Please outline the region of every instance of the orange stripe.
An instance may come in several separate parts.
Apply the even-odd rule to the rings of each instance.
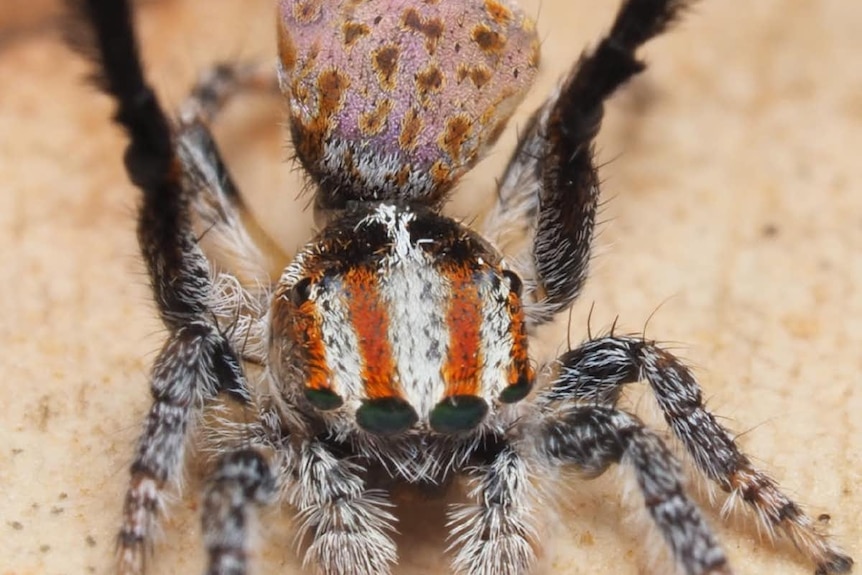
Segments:
[[[447,361],[443,368],[443,375],[446,386],[446,396],[461,395],[477,395],[481,363],[480,350],[480,329],[482,321],[482,305],[478,289],[471,269],[466,265],[443,269],[443,274],[449,279],[451,287],[449,306],[446,319],[450,335],[449,347]]]
[[[385,306],[380,297],[376,275],[371,269],[363,267],[355,267],[346,272],[344,279],[351,322],[357,337],[360,356],[363,360],[362,375],[366,394],[369,399],[392,397],[401,397],[400,390],[395,387],[395,365],[388,337],[389,317]]]
[[[512,360],[508,372],[508,382],[510,385],[518,383],[521,374],[525,374],[530,382],[534,377],[533,370],[529,363],[529,358],[527,346],[527,337],[520,297],[515,292],[510,292],[508,299],[510,319],[510,332],[512,339]]]
[[[311,301],[305,301],[298,308],[290,304],[287,314],[293,318],[293,328],[295,335],[300,341],[306,361],[307,371],[306,387],[312,389],[324,389],[331,390],[330,371],[326,361],[325,346],[323,340],[321,323],[316,311],[316,304]],[[286,295],[277,301],[289,301]]]

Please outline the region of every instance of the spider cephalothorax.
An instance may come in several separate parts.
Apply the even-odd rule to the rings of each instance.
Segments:
[[[571,305],[585,281],[600,191],[592,150],[607,97],[644,67],[634,51],[668,27],[689,3],[684,0],[625,0],[608,35],[585,54],[529,121],[497,189],[498,201],[479,232],[437,212],[447,194],[501,132],[536,71],[540,54],[533,24],[514,3],[504,0],[281,0],[278,5],[279,69],[266,74],[253,66],[219,65],[196,86],[173,127],[143,78],[127,0],[69,0],[82,21],[73,38],[101,66],[100,85],[120,105],[116,118],[131,140],[125,157],[130,179],[143,191],[138,236],[161,316],[170,333],[153,369],[151,406],[131,471],[119,541],[119,572],[139,574],[164,503],[163,491],[181,472],[190,423],[206,412],[204,436],[216,454],[201,508],[210,574],[246,573],[252,509],[277,500],[296,509],[307,562],[326,575],[387,574],[397,559],[389,489],[394,482],[426,486],[466,475],[470,480],[469,503],[449,509],[454,571],[474,575],[524,575],[535,565],[543,496],[566,467],[594,477],[616,463],[633,472],[645,505],[678,567],[688,575],[731,574],[726,556],[699,508],[685,492],[680,465],[663,440],[617,404],[625,384],[647,381],[674,435],[703,477],[750,507],[767,530],[783,533],[816,565],[818,575],[849,572],[853,561],[816,528],[813,521],[740,451],[732,436],[704,406],[700,389],[686,365],[651,340],[613,334],[590,339],[535,369],[526,351],[529,331]],[[225,101],[239,90],[279,85],[284,92],[297,157],[309,176],[322,228],[273,281],[241,220],[242,202],[207,127]],[[500,242],[513,228],[526,233],[528,249],[503,257]],[[221,393],[239,402],[241,418],[212,408]]]
[[[285,271],[273,297],[272,346],[282,354],[274,363],[300,369],[303,395],[312,406],[326,413],[330,426],[342,435],[353,430],[353,416],[362,431],[392,436],[412,429],[446,434],[468,432],[480,425],[490,410],[525,397],[532,383],[532,371],[527,358],[524,314],[520,303],[520,281],[515,274],[502,268],[500,256],[474,232],[427,209],[387,203],[377,203],[351,208],[323,231]]]

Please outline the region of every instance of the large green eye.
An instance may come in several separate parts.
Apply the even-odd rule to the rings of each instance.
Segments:
[[[366,431],[381,435],[392,435],[405,431],[414,425],[418,419],[416,412],[405,400],[397,397],[388,397],[364,401],[362,406],[358,409],[356,415],[358,425]]]
[[[316,408],[323,411],[335,409],[339,407],[343,404],[343,399],[333,391],[329,389],[325,389],[305,388],[304,393],[307,400]]]
[[[499,400],[504,403],[515,403],[525,398],[529,393],[532,387],[530,380],[526,376],[521,376],[516,383],[509,385],[500,393]]]
[[[447,434],[469,431],[479,425],[484,418],[488,410],[488,405],[482,398],[471,395],[454,395],[446,398],[437,404],[431,412],[429,420],[430,426],[437,432]]]

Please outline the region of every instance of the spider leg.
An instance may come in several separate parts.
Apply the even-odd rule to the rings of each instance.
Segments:
[[[209,127],[230,100],[247,91],[278,91],[274,68],[252,63],[229,62],[216,65],[202,75],[181,107],[176,128],[177,155],[182,166],[184,183],[189,199],[193,225],[202,248],[215,269],[228,272],[215,272],[215,288],[210,307],[218,322],[230,336],[231,342],[245,361],[262,364],[265,356],[266,325],[265,318],[271,286],[268,261],[250,234],[243,215],[245,208],[235,183],[223,160]]]
[[[383,491],[368,489],[363,478],[364,470],[356,463],[338,456],[325,442],[310,439],[300,447],[292,484],[288,488],[288,500],[297,510],[300,523],[300,538],[310,534],[310,543],[304,558],[305,565],[316,565],[324,575],[366,575],[371,573],[385,575],[390,573],[390,566],[397,561],[397,550],[391,536],[396,519],[388,510],[391,505]]]
[[[648,40],[664,32],[691,2],[686,0],[625,0],[611,29],[594,50],[583,54],[561,86],[531,118],[499,185],[497,204],[486,221],[485,235],[500,244],[508,244],[508,238],[500,236],[500,230],[516,230],[532,236],[532,245],[512,257],[513,266],[523,277],[529,304],[525,308],[532,325],[548,322],[558,312],[567,308],[578,295],[586,279],[600,191],[597,170],[594,161],[594,142],[603,118],[603,103],[622,85],[645,68],[645,64],[636,58],[635,51]]]
[[[274,66],[266,66],[250,62],[223,62],[215,65],[202,74],[179,109],[176,131],[176,143],[191,204],[194,225],[200,236],[204,249],[218,265],[228,269],[254,291],[270,284],[265,259],[242,222],[243,201],[209,128],[229,101],[246,92],[278,92],[278,87]]]
[[[215,64],[201,75],[192,89],[190,94],[180,108],[179,117],[182,124],[191,124],[195,122],[211,124],[227,103],[243,92],[263,92],[280,93],[275,65],[264,65],[254,62],[238,62],[228,61]]]
[[[533,542],[536,538],[535,522],[539,519],[535,513],[536,487],[531,483],[528,462],[515,449],[513,445],[501,441],[486,453],[486,461],[480,463],[471,471],[473,486],[469,496],[477,503],[454,506],[449,513],[449,525],[452,547],[457,549],[452,563],[454,572],[470,575],[522,575],[528,573],[536,558]]]
[[[266,324],[262,319],[267,309],[271,280],[266,259],[244,225],[242,197],[220,153],[209,127],[229,100],[247,91],[277,91],[275,71],[255,63],[222,63],[214,66],[202,75],[181,107],[176,128],[176,143],[177,153],[183,172],[184,187],[189,198],[192,223],[202,248],[215,269],[228,271],[215,273],[215,287],[210,309],[244,360],[262,364],[265,356]]]
[[[539,452],[558,465],[574,465],[588,475],[597,476],[613,463],[621,463],[633,469],[647,509],[670,549],[676,562],[687,575],[728,574],[732,572],[722,549],[698,507],[685,493],[680,465],[658,436],[645,428],[637,418],[625,412],[601,406],[569,406],[546,414],[535,437]]]
[[[242,217],[242,201],[232,177],[222,159],[208,126],[196,119],[188,123],[180,122],[176,136],[177,155],[182,168],[184,188],[189,199],[192,224],[203,248],[217,266],[230,270],[231,274],[237,276],[247,288],[258,292],[269,286],[270,281],[265,258],[243,224]]]
[[[266,312],[268,307],[271,281],[265,258],[243,224],[240,196],[207,126],[195,118],[189,123],[179,122],[176,138],[177,155],[182,168],[184,189],[189,201],[190,222],[201,248],[208,257],[213,277],[213,284],[208,303],[209,310],[216,322],[228,336],[231,343],[245,361],[263,364],[266,352]]]
[[[131,181],[143,192],[139,214],[138,238],[161,317],[170,334],[155,363],[150,387],[153,399],[130,471],[131,477],[125,501],[122,526],[118,538],[119,573],[143,573],[146,553],[164,503],[164,489],[179,478],[189,426],[207,401],[223,390],[244,401],[250,397],[238,356],[214,320],[208,304],[213,298],[213,285],[208,264],[192,228],[189,192],[184,184],[183,171],[168,118],[143,76],[129,3],[121,0],[69,0],[69,7],[78,18],[70,40],[98,66],[96,84],[116,101],[118,109],[114,117],[129,139],[124,162]]]
[[[770,533],[779,528],[816,565],[818,575],[850,572],[853,561],[816,529],[814,523],[795,502],[782,493],[774,480],[756,468],[745,454],[741,452],[730,434],[704,406],[701,390],[689,369],[673,355],[650,342],[636,337],[610,336],[588,341],[559,357],[560,370],[557,378],[538,400],[552,404],[570,400],[588,401],[597,405],[613,406],[624,384],[645,380],[649,383],[668,424],[691,456],[702,473],[731,495],[731,500],[740,499],[750,506]]]
[[[271,501],[275,492],[275,483],[268,462],[254,449],[242,449],[225,454],[218,462],[216,471],[210,479],[203,499],[202,524],[205,545],[209,560],[207,575],[244,575],[247,571],[249,524],[252,520],[252,506],[265,504]]]

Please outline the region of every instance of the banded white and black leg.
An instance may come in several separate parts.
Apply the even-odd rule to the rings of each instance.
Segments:
[[[550,459],[553,464],[574,466],[588,476],[597,476],[612,464],[620,463],[633,471],[647,510],[671,551],[675,561],[686,575],[727,575],[732,572],[724,552],[698,507],[685,493],[680,465],[658,436],[649,430],[635,417],[625,412],[606,407],[570,405],[546,412],[533,437],[539,453]]]
[[[474,503],[454,505],[448,515],[451,546],[455,551],[452,563],[454,572],[466,575],[526,575],[536,561],[536,523],[540,518],[535,512],[539,497],[536,486],[531,482],[529,464],[517,451],[514,446],[502,440],[484,450],[484,461],[476,461],[469,472],[472,485],[469,496]]]
[[[636,58],[635,51],[650,39],[664,32],[692,1],[688,0],[625,0],[611,29],[594,50],[584,53],[562,84],[530,120],[499,186],[497,204],[486,220],[484,234],[498,244],[507,244],[505,233],[520,229],[532,238],[532,244],[511,257],[513,267],[523,278],[528,303],[525,308],[531,325],[547,322],[558,312],[567,308],[578,295],[586,279],[600,193],[593,146],[602,121],[604,102],[622,85],[645,68],[645,64]]]
[[[249,395],[238,357],[212,317],[208,304],[212,299],[213,287],[208,263],[201,250],[191,224],[190,201],[169,120],[144,77],[137,47],[130,4],[124,0],[67,0],[76,20],[70,33],[72,43],[96,63],[96,84],[115,100],[118,108],[114,118],[130,138],[124,161],[131,181],[143,192],[138,224],[139,242],[161,318],[170,334],[156,361],[151,380],[152,402],[131,468],[131,478],[124,505],[123,520],[118,539],[118,572],[126,574],[143,572],[147,548],[151,545],[154,529],[164,506],[164,490],[179,477],[189,428],[207,401],[223,390],[245,401]]]
[[[216,264],[229,270],[242,281],[249,291],[258,291],[268,287],[267,262],[243,223],[243,200],[221,155],[210,129],[227,103],[243,93],[260,91],[275,92],[277,88],[274,69],[250,62],[218,63],[201,76],[180,108],[176,127],[178,155],[182,164],[186,186],[192,199],[193,222],[205,248]]]
[[[315,566],[325,575],[347,575],[388,574],[397,559],[397,551],[392,536],[396,519],[389,509],[391,505],[385,492],[367,488],[365,478],[365,470],[357,463],[336,454],[326,442],[314,439],[303,443],[297,455],[297,462],[287,489],[287,500],[297,509],[300,526],[300,539],[308,539],[309,545],[305,553],[304,562],[306,566]]]
[[[275,64],[263,64],[252,61],[228,61],[215,64],[200,75],[191,92],[179,109],[179,122],[184,125],[199,122],[210,125],[226,105],[233,99],[243,93],[263,93],[280,94]]]
[[[207,575],[243,575],[247,572],[251,530],[255,507],[271,502],[275,495],[275,481],[267,461],[257,450],[247,448],[231,452],[219,458],[214,472],[208,481],[203,500],[202,513],[202,529],[208,560]]]
[[[214,295],[210,308],[244,360],[261,364],[265,356],[266,325],[265,320],[271,286],[268,261],[252,238],[246,225],[249,220],[241,197],[209,128],[230,100],[249,92],[277,92],[275,68],[248,62],[219,63],[203,74],[180,109],[176,127],[176,145],[183,172],[184,185],[189,195],[193,225],[202,247],[215,270],[225,270],[214,273],[215,284]]]
[[[636,337],[610,336],[588,341],[560,357],[558,377],[538,399],[551,405],[580,401],[612,406],[618,398],[623,385],[644,380],[648,382],[669,426],[691,456],[701,472],[731,496],[730,502],[741,499],[751,508],[768,533],[781,531],[816,565],[818,575],[850,572],[853,560],[817,529],[813,520],[793,501],[781,491],[774,480],[754,466],[748,456],[741,452],[730,432],[718,423],[714,415],[705,409],[701,389],[688,367],[670,353],[651,342]]]

